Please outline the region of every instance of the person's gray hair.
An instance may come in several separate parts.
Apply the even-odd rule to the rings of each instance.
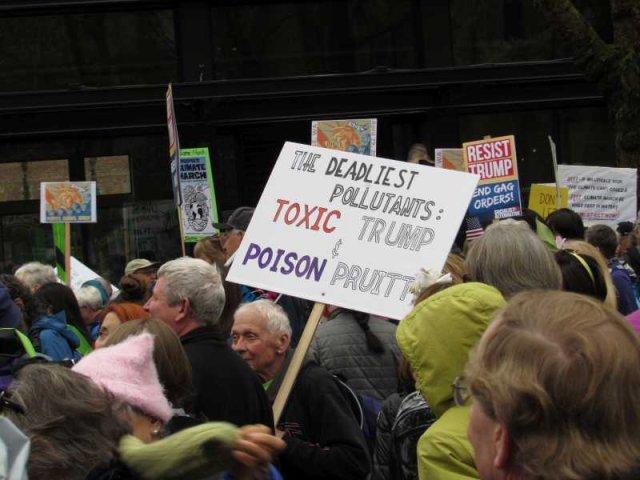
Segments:
[[[17,269],[15,273],[15,276],[34,292],[41,286],[48,283],[56,283],[58,280],[53,267],[36,261],[24,264]]]
[[[98,289],[90,285],[86,285],[88,286],[81,287],[75,294],[78,304],[80,308],[87,307],[94,311],[100,310],[105,306],[103,302],[102,296]]]
[[[267,330],[272,334],[276,336],[287,334],[291,339],[292,331],[288,317],[286,313],[282,307],[272,301],[264,299],[260,299],[252,302],[242,304],[236,311],[234,316],[243,313],[255,313],[261,316],[264,320]]]
[[[562,285],[562,276],[561,271],[552,254],[545,245],[529,227],[526,222],[507,219],[489,226],[482,237],[474,241],[465,262],[465,271],[472,281],[478,281],[495,287],[507,298],[521,291],[533,289],[560,289]]]
[[[188,299],[194,320],[205,325],[216,325],[224,308],[225,302],[225,295],[221,277],[216,267],[203,260],[189,257],[183,257],[164,263],[157,272],[158,278],[164,278],[166,282],[166,294],[169,305],[175,305],[183,299]]]

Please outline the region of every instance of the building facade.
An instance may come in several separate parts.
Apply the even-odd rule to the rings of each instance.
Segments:
[[[0,264],[6,273],[28,260],[53,261],[51,226],[39,224],[39,181],[96,180],[98,185],[98,224],[72,227],[72,254],[116,283],[127,260],[141,256],[162,261],[180,255],[180,242],[170,180],[165,104],[165,87],[172,81],[182,148],[209,147],[219,206],[222,211],[256,203],[284,141],[310,142],[312,119],[378,118],[378,156],[405,160],[412,143],[424,143],[432,157],[434,148],[451,147],[487,136],[516,135],[522,190],[533,182],[553,181],[548,135],[556,141],[560,163],[614,165],[613,141],[603,98],[574,65],[564,46],[529,0],[279,0],[152,1],[148,0],[28,0],[2,2],[0,9],[0,239]],[[592,0],[581,7],[604,38],[612,37],[607,1]]]

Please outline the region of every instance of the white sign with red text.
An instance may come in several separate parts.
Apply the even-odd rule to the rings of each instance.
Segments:
[[[619,221],[636,221],[637,195],[637,169],[573,165],[558,165],[558,175],[560,185],[569,188],[569,201],[568,206],[581,216],[585,224],[607,224],[615,229]]]
[[[419,268],[442,269],[478,181],[477,175],[340,151],[287,142],[280,153],[243,240],[237,252],[227,279],[234,282],[311,300],[398,319],[403,317],[412,309],[409,289]]]

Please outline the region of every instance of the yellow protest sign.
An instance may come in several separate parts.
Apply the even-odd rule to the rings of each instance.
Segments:
[[[545,218],[551,213],[559,208],[568,208],[568,187],[560,187],[560,205],[558,208],[556,200],[557,195],[555,185],[532,184],[529,197],[529,204],[528,208],[536,212],[544,218]]]

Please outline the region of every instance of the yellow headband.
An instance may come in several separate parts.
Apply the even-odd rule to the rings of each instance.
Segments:
[[[592,271],[587,263],[580,255],[573,251],[569,251],[569,253],[575,257],[577,259],[587,272],[595,288],[596,284],[595,279]]]

